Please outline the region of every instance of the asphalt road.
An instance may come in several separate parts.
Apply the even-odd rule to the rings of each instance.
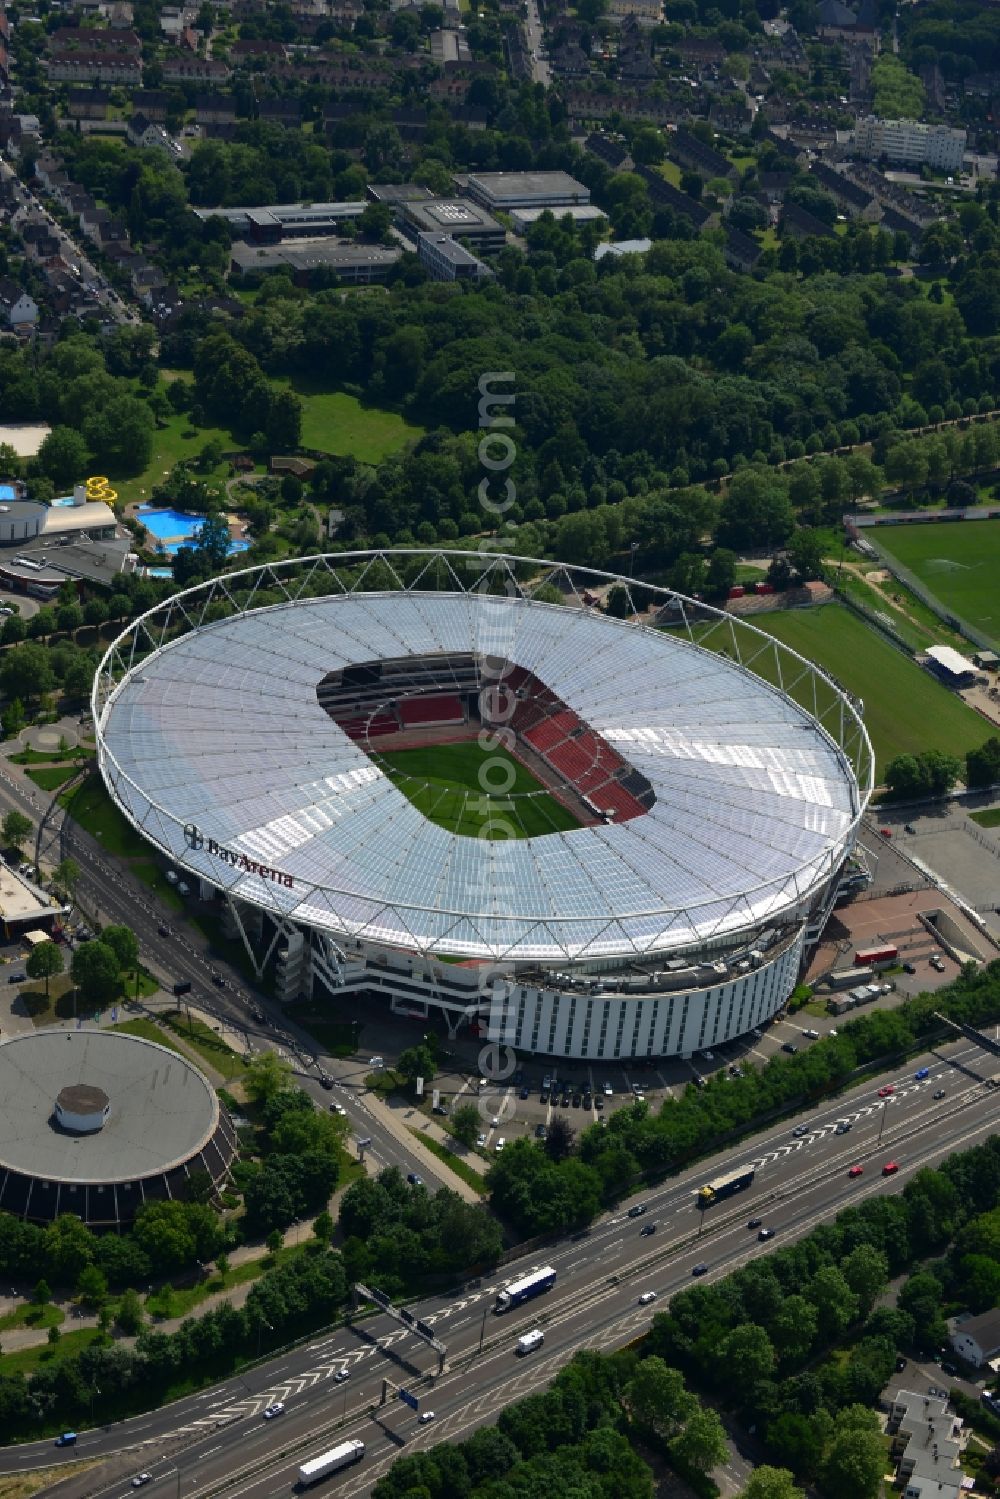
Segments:
[[[526,0],[526,16],[524,22],[524,28],[531,65],[532,82],[546,86],[551,82],[551,75],[548,63],[539,56],[539,49],[544,46],[544,33],[538,0]]]
[[[201,1496],[222,1490],[245,1499],[288,1494],[301,1461],[337,1443],[342,1431],[367,1443],[366,1461],[333,1483],[344,1497],[364,1494],[404,1447],[409,1451],[490,1423],[509,1402],[546,1383],[577,1348],[612,1349],[639,1335],[676,1290],[691,1283],[692,1266],[703,1261],[712,1280],[772,1248],[746,1227],[748,1216],[760,1216],[775,1233],[774,1245],[786,1244],[844,1206],[878,1193],[899,1191],[917,1169],[982,1140],[997,1129],[1000,1092],[987,1085],[994,1059],[963,1040],[921,1059],[931,1076],[917,1084],[910,1070],[894,1080],[896,1091],[886,1102],[871,1083],[802,1118],[811,1132],[795,1139],[787,1125],[747,1143],[725,1160],[725,1167],[756,1163],[753,1187],[701,1215],[693,1205],[693,1191],[713,1173],[705,1164],[643,1195],[647,1215],[635,1221],[619,1210],[577,1235],[504,1271],[410,1307],[449,1348],[446,1372],[436,1377],[436,1355],[412,1333],[381,1313],[326,1335],[202,1394],[111,1428],[82,1432],[77,1448],[58,1453],[47,1441],[0,1452],[0,1473],[116,1453],[106,1469],[63,1485],[65,1499],[99,1495],[122,1499],[134,1473],[150,1471],[150,1499]],[[547,1296],[500,1317],[492,1311],[496,1289],[513,1276],[543,1263],[557,1268],[558,1284]],[[408,1388],[436,1418],[424,1428],[415,1413],[393,1398],[378,1411],[383,1379]],[[545,1332],[544,1347],[522,1362],[513,1352],[517,1336],[536,1325]],[[287,1402],[286,1415],[268,1423],[260,1417],[274,1398]],[[883,1179],[880,1168],[890,1157],[900,1163],[897,1175]],[[842,1117],[853,1120],[849,1135],[836,1136],[834,1126]],[[655,1290],[657,1302],[642,1307],[637,1297]],[[858,1180],[847,1175],[856,1161],[865,1169]],[[345,1368],[350,1377],[340,1385],[333,1378]],[[639,1231],[653,1222],[658,1226],[650,1237]],[[931,1096],[944,1086],[944,1100]]]

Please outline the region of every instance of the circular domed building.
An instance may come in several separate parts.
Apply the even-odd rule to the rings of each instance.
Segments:
[[[217,1189],[225,1182],[237,1150],[236,1128],[209,1082],[191,1062],[166,1047],[116,1031],[46,1029],[0,1042],[0,1210],[37,1222],[49,1222],[65,1212],[75,1214],[92,1227],[125,1227],[145,1203],[185,1197],[192,1175],[207,1173]]]

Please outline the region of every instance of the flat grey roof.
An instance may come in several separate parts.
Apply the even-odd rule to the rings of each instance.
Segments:
[[[163,1046],[119,1032],[85,1027],[79,1030],[51,1027],[0,1042],[0,1165],[44,1181],[106,1183],[132,1181],[164,1172],[188,1160],[212,1137],[219,1119],[218,1099],[207,1080],[189,1061]],[[110,1097],[111,1113],[102,1130],[87,1137],[64,1133],[52,1121],[56,1097],[65,1087],[82,1084],[99,1087]]]
[[[533,198],[542,203],[550,196],[573,196],[584,202],[589,201],[590,191],[585,185],[562,170],[529,172],[472,172],[467,178],[470,189],[478,189],[498,204]]]

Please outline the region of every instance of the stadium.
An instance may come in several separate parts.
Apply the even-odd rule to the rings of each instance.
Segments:
[[[43,1224],[70,1212],[92,1227],[124,1227],[144,1204],[185,1197],[193,1178],[219,1189],[225,1182],[238,1148],[234,1124],[205,1077],[189,1061],[165,1047],[118,1031],[51,1027],[0,1042],[0,1210]]]
[[[871,749],[858,706],[815,666],[738,619],[666,590],[585,569],[506,556],[456,552],[349,552],[232,572],[174,596],[137,621],[108,649],[95,678],[93,706],[100,769],[115,804],[243,940],[260,977],[267,973],[280,997],[366,995],[405,1015],[441,1015],[452,1037],[466,1030],[542,1056],[614,1059],[688,1054],[758,1028],[784,1003],[841,887],[857,877],[855,842],[874,779]]]

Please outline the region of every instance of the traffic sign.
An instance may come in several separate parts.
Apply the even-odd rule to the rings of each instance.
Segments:
[[[405,1389],[401,1388],[397,1392],[397,1398],[402,1401],[415,1411],[419,1411],[419,1400]]]

